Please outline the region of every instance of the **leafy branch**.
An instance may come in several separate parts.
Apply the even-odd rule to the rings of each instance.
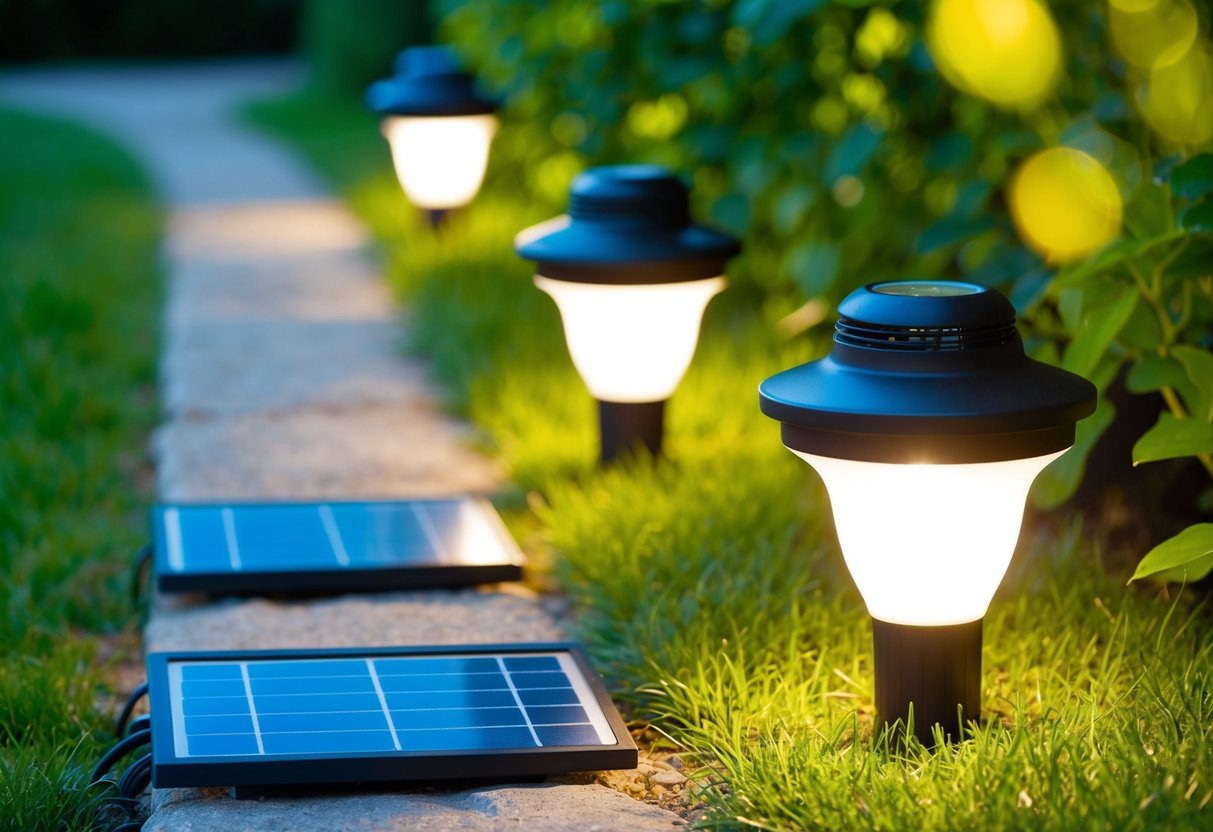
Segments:
[[[1058,273],[1052,286],[1072,337],[1061,362],[1081,372],[1103,362],[1117,369],[1126,362],[1131,366],[1125,384],[1132,393],[1158,393],[1165,406],[1154,425],[1139,438],[1133,448],[1133,465],[1179,458],[1195,458],[1213,480],[1213,353],[1209,352],[1210,292],[1213,282],[1213,247],[1207,238],[1213,227],[1207,220],[1207,207],[1213,203],[1213,154],[1201,154],[1173,168],[1166,175],[1140,187],[1129,207],[1144,217],[1143,223],[1125,222],[1129,229],[1145,236],[1130,236],[1086,261]],[[1142,560],[1131,580],[1147,577],[1162,581],[1194,581],[1213,571],[1213,523],[1198,523],[1154,547]],[[1088,435],[1085,452],[1095,443]]]

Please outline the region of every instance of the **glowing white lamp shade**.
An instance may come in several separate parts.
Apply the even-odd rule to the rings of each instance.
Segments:
[[[555,300],[563,320],[565,336],[574,365],[595,399],[624,403],[650,402],[668,399],[674,392],[695,353],[702,316],[710,299],[725,288],[724,276],[684,282],[627,286],[580,283],[550,279],[537,274],[535,284]]]
[[[848,568],[873,618],[895,624],[941,626],[981,620],[1007,569],[1020,535],[1026,499],[1034,478],[1063,451],[1024,459],[962,464],[889,464],[832,458],[794,451],[820,474],[828,491],[839,542]]]
[[[497,123],[493,116],[481,114],[458,116],[392,116],[384,120],[383,131],[390,144],[396,174],[409,201],[421,208],[429,210],[444,210],[460,207],[470,202],[480,189],[486,171],[490,147]]]
[[[840,304],[833,347],[826,358],[774,375],[759,386],[761,410],[781,422],[782,442],[817,471],[826,485],[843,557],[873,620],[876,709],[881,720],[931,745],[936,725],[949,737],[960,738],[965,721],[980,714],[982,620],[1007,569],[1018,540],[1028,491],[1037,475],[1074,443],[1076,422],[1094,412],[1097,391],[1083,378],[1025,357],[1012,306],[1000,293],[976,284],[942,281],[904,281],[871,284],[854,292]]]
[[[724,264],[740,250],[736,240],[690,220],[688,189],[665,168],[648,165],[621,165],[593,169],[578,176],[571,185],[569,213],[522,231],[514,242],[519,255],[537,263],[536,286],[553,298],[559,309],[571,358],[591,394],[598,400],[602,462],[643,447],[654,457],[661,453],[665,401],[672,396],[693,357],[704,312],[709,300],[725,288]]]
[[[427,212],[436,228],[448,210],[468,204],[478,192],[485,175],[491,142],[496,129],[495,102],[480,94],[472,77],[460,69],[456,56],[442,45],[407,48],[397,58],[394,76],[371,84],[366,93],[367,106],[383,117],[382,132],[389,143],[396,174],[409,201]]]

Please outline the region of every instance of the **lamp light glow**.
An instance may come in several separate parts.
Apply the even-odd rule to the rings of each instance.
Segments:
[[[643,445],[654,455],[660,454],[664,403],[672,395],[692,359],[704,311],[710,299],[725,288],[724,263],[739,251],[737,240],[690,221],[687,188],[665,168],[646,165],[623,165],[592,169],[575,178],[571,188],[569,213],[520,232],[514,244],[520,256],[537,262],[536,286],[552,297],[559,307],[572,360],[599,406],[603,462]]]
[[[959,738],[964,720],[979,716],[982,618],[1008,566],[1020,532],[1026,495],[1037,474],[1073,444],[1076,422],[1094,412],[1096,391],[1086,379],[1027,358],[1014,322],[1015,310],[1001,294],[977,284],[945,281],[905,281],[872,284],[853,293],[840,303],[833,348],[826,358],[776,374],[759,385],[760,409],[780,422],[784,444],[818,471],[826,485],[844,558],[873,619],[876,709],[883,723],[909,725],[921,742],[931,745],[936,724],[950,737]]]
[[[537,274],[535,285],[554,299],[560,311],[572,360],[592,395],[599,400],[625,403],[658,401],[670,398],[688,367],[695,351],[700,323],[709,300],[725,288],[725,277],[719,276],[703,280],[632,286],[599,285],[549,279]]]
[[[497,125],[495,117],[486,114],[442,117],[395,116],[384,119],[383,131],[390,144],[394,167],[405,194],[414,205],[428,210],[444,210],[462,206],[470,202],[479,190],[486,171],[490,146]]]
[[[1005,573],[1019,537],[1025,502],[1032,480],[1063,451],[1025,459],[949,465],[915,464],[896,465],[831,458],[794,451],[820,474],[826,486],[844,559],[872,617],[889,623],[934,626],[960,624],[982,618]],[[879,506],[879,520],[875,522],[873,506]]]
[[[397,58],[394,77],[374,83],[368,88],[366,98],[368,107],[383,117],[382,132],[390,145],[395,170],[405,194],[414,205],[427,211],[435,227],[448,210],[468,204],[478,192],[485,174],[491,142],[496,129],[495,103],[478,92],[473,78],[460,70],[457,59],[449,49],[439,46],[406,48]]]

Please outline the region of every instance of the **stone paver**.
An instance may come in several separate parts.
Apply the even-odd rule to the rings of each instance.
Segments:
[[[112,134],[142,156],[172,212],[165,256],[170,282],[162,369],[165,422],[153,441],[160,495],[165,499],[424,496],[491,491],[499,472],[470,448],[473,432],[442,413],[422,363],[401,356],[402,325],[370,255],[364,230],[287,151],[232,119],[237,102],[286,91],[300,79],[300,67],[288,62],[240,62],[200,65],[48,71],[0,76],[0,101],[76,118]],[[220,790],[157,790],[148,829],[156,832],[280,830],[657,830],[682,825],[676,815],[589,783],[564,781],[462,789],[417,789],[237,801]],[[157,597],[146,634],[147,649],[205,649],[531,641],[563,638],[559,626],[524,589],[495,589],[345,597],[307,602]]]
[[[521,832],[616,832],[668,832],[675,828],[667,818],[677,818],[599,785],[543,784],[491,787],[474,790],[352,795],[235,801],[211,791],[177,790],[163,796],[157,793],[156,810],[145,832],[167,832],[220,829],[230,832],[321,830],[328,832],[444,832],[506,829]]]
[[[310,602],[289,602],[262,600],[230,601],[207,604],[190,603],[188,599],[162,600],[162,608],[173,613],[155,615],[147,628],[148,650],[193,649],[255,649],[428,644],[458,644],[473,641],[543,641],[564,639],[565,635],[553,620],[520,590],[492,592],[460,591],[399,593],[370,596],[354,596]]]

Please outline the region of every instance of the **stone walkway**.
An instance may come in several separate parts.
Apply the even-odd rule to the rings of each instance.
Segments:
[[[154,441],[159,491],[163,499],[322,497],[404,497],[492,491],[498,476],[491,464],[468,449],[469,429],[441,413],[423,364],[401,355],[402,329],[359,224],[286,150],[232,118],[237,102],[287,91],[300,80],[297,64],[276,61],[30,72],[0,76],[0,102],[72,118],[114,136],[143,157],[171,214],[165,260],[169,282],[162,373],[165,421]],[[220,790],[156,791],[148,832],[235,832],[239,830],[567,830],[668,830],[683,823],[675,815],[598,785],[567,781],[462,790],[429,789],[236,802]],[[146,635],[147,650],[335,646],[548,640],[563,637],[558,626],[523,589],[504,587],[484,591],[404,593],[293,603],[258,600],[156,599]]]

